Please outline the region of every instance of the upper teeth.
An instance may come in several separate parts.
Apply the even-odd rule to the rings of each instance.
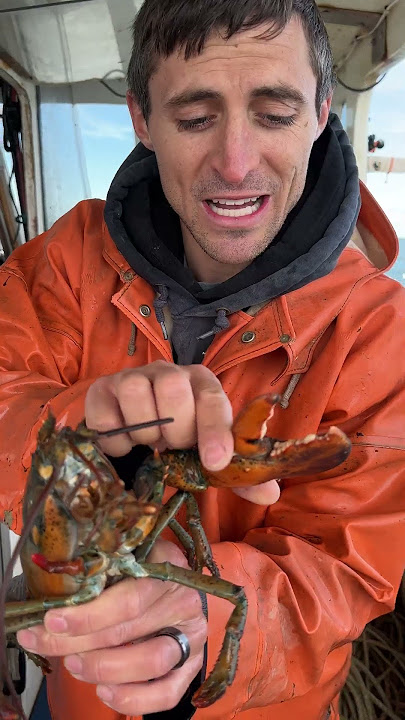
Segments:
[[[222,199],[213,199],[212,202],[214,203],[218,203],[232,206],[233,205],[242,205],[248,202],[255,202],[258,200],[259,196],[255,197],[236,200]]]

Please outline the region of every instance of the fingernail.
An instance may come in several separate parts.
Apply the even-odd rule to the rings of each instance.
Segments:
[[[203,465],[208,469],[214,470],[223,468],[224,457],[225,455],[225,449],[220,443],[213,442],[206,445],[202,453],[203,457],[202,456]]]
[[[33,631],[27,630],[22,630],[18,632],[17,637],[18,641],[25,649],[30,650],[36,650],[37,646],[37,640],[36,636]]]
[[[110,702],[113,698],[113,694],[112,689],[108,686],[99,685],[98,687],[97,685],[96,693],[101,700],[105,702]]]
[[[68,671],[75,675],[81,675],[83,667],[83,663],[81,657],[78,655],[74,655],[64,658],[64,664]]]
[[[57,614],[52,613],[48,613],[46,617],[46,626],[47,630],[56,633],[62,633],[68,631],[68,624],[64,616]]]

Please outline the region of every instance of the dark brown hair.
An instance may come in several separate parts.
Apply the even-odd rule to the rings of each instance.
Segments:
[[[267,24],[269,29],[258,37],[270,39],[278,35],[293,16],[298,16],[307,39],[310,63],[317,81],[315,105],[318,115],[322,103],[333,89],[334,79],[332,55],[326,30],[314,0],[145,0],[133,23],[133,47],[127,75],[129,89],[140,106],[147,121],[151,111],[148,83],[157,68],[160,58],[167,58],[177,49],[182,49],[186,60],[201,53],[207,39],[213,31],[219,31],[227,40],[237,32]]]

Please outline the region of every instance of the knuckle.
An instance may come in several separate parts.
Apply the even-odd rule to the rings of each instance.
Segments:
[[[111,705],[112,708],[125,716],[130,715],[130,716],[139,715],[136,695],[134,696],[132,685],[126,686],[119,685],[114,688],[114,699]]]
[[[203,650],[205,644],[207,640],[208,634],[208,624],[207,620],[203,614],[201,613],[199,620],[194,629],[195,634],[194,643],[195,645]]]
[[[174,565],[184,568],[189,568],[188,563],[186,558],[182,550],[176,546],[174,544],[172,548],[171,546],[168,551],[168,560]]]
[[[131,451],[132,447],[132,443],[126,435],[121,435],[114,438],[103,438],[99,440],[99,445],[101,449],[105,454],[113,456],[123,456],[127,454]],[[107,426],[98,428],[99,431],[107,430],[111,429],[111,425]]]
[[[209,381],[218,382],[216,375],[207,367],[203,365],[196,364],[189,367],[189,370],[193,376],[193,377],[198,378],[205,379]]]
[[[88,606],[84,605],[76,609],[81,613],[78,617],[72,616],[69,622],[69,626],[72,627],[74,623],[74,631],[76,635],[89,635],[97,633],[102,629],[98,611],[98,605],[89,605]]]
[[[227,398],[220,384],[219,383],[218,387],[205,387],[200,390],[198,395],[198,399],[200,403],[211,410],[222,410],[224,406],[227,402]]]
[[[118,376],[117,385],[117,396],[119,401],[125,399],[129,396],[136,395],[137,399],[141,402],[143,397],[145,397],[149,392],[150,388],[150,384],[148,379],[140,373],[136,371],[132,371],[130,372],[123,372]]]
[[[38,652],[43,653],[46,655],[53,656],[63,655],[63,639],[58,637],[51,634],[45,634],[44,636],[38,644]]]
[[[153,547],[149,555],[150,562],[154,563],[167,561],[174,565],[187,568],[188,566],[187,561],[181,549],[173,543],[159,538]]]
[[[105,665],[104,659],[101,653],[92,653],[91,658],[87,658],[82,654],[83,670],[82,676],[84,677],[88,676],[89,680],[91,679],[94,682],[102,682],[108,680],[108,673]]]
[[[127,578],[115,586],[116,593],[114,593],[115,596],[113,600],[115,607],[119,607],[120,620],[120,624],[133,620],[139,615],[140,607],[140,595],[137,589],[136,581],[131,578]]]
[[[176,677],[177,673],[174,673],[172,677],[172,682],[170,686],[166,691],[166,695],[167,709],[171,710],[171,709],[175,708],[183,696],[188,686],[188,681],[186,682],[183,678],[183,673],[179,673],[180,677]]]
[[[167,369],[168,367],[172,367],[171,363],[169,363],[166,361],[162,359],[158,359],[149,365],[148,367],[151,368],[157,369],[158,371],[162,370],[162,371]]]
[[[133,445],[139,444],[153,446],[158,443],[161,438],[161,432],[159,428],[153,428],[152,428],[135,431],[130,433],[130,435]],[[148,417],[147,420],[152,420],[155,418]]]
[[[166,403],[170,403],[174,402],[176,403],[175,407],[181,406],[185,395],[190,393],[191,389],[187,376],[175,375],[168,375],[168,376],[159,380],[159,382],[155,383],[155,387],[158,401],[162,401]]]
[[[173,660],[173,651],[174,641],[169,638],[162,638],[161,641],[159,651],[155,656],[152,664],[154,677],[160,677],[165,675],[172,669],[175,664]]]
[[[122,622],[108,629],[105,636],[105,643],[104,643],[106,647],[118,647],[126,644],[131,638],[131,628],[128,623]]]
[[[105,378],[103,377],[98,377],[98,378],[94,380],[92,384],[89,387],[86,394],[86,400],[91,399],[95,396],[99,394],[104,388],[105,384]]]

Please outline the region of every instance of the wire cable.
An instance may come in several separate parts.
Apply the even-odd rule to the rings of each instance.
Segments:
[[[99,79],[99,82],[114,95],[120,98],[126,98],[126,94],[124,93],[125,94],[120,93],[114,89],[106,82],[107,78],[113,74],[119,73],[122,77],[121,79],[125,79],[125,74],[122,70],[118,69],[116,70],[111,70],[104,75],[103,78]],[[113,78],[116,79],[120,79],[118,78]]]
[[[348,51],[343,57],[342,59],[335,64],[334,69],[336,74],[346,63],[358,45],[358,43],[370,37],[375,33],[378,28],[388,15],[393,7],[400,1],[398,0],[392,0],[386,7],[384,11],[381,15],[376,23],[371,30],[359,35],[356,35],[352,41]]]
[[[120,98],[126,98],[126,94],[123,94],[118,92],[111,87],[105,80],[101,79],[100,78],[99,82],[114,95]]]
[[[344,88],[353,92],[360,93],[367,92],[373,89],[383,81],[387,74],[388,73],[384,73],[376,82],[364,88],[355,88],[351,87],[345,83],[337,76],[336,77],[337,80],[339,84],[343,86]]]
[[[15,7],[10,8],[0,9],[0,14],[7,13],[11,13],[20,12],[28,10],[33,10],[37,9],[55,7],[65,5],[71,5],[79,3],[93,2],[95,0],[55,0],[54,2],[42,3],[35,5]]]
[[[101,84],[114,95],[115,95],[118,97],[126,97],[126,95],[122,93],[120,93],[115,90],[104,80],[100,80]]]

